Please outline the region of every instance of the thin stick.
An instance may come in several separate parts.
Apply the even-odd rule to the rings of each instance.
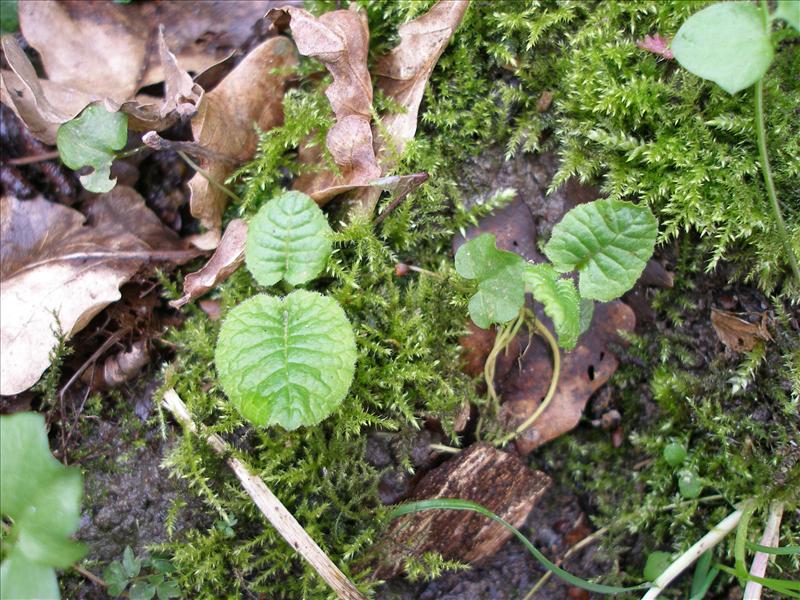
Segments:
[[[239,459],[230,455],[230,449],[225,441],[217,434],[207,434],[204,439],[216,453],[226,457],[227,464],[234,472],[244,488],[267,519],[290,545],[306,560],[342,600],[366,600],[352,582],[346,577],[308,534],[281,502],[269,489],[261,479],[252,473],[248,467]],[[187,408],[173,388],[165,392],[162,403],[165,408],[172,413],[178,422],[190,432],[197,434],[198,430],[191,418]]]
[[[218,182],[205,170],[198,165],[182,150],[177,150],[176,152],[187,164],[208,181],[210,185],[240,204],[243,202],[241,198],[222,184]]]
[[[776,501],[771,503],[767,522],[761,539],[760,544],[764,546],[776,547],[779,545],[780,529],[780,525],[784,509],[784,503]],[[756,552],[751,565],[750,574],[752,576],[762,578],[765,576],[767,565],[771,557],[769,554],[762,552]],[[751,580],[746,585],[743,598],[750,600],[760,600],[762,589],[762,584]]]
[[[730,514],[713,528],[708,533],[674,561],[668,567],[653,583],[653,587],[648,590],[641,600],[655,600],[668,585],[705,552],[715,546],[725,538],[732,530],[736,528],[742,516],[746,503],[742,503],[739,508]]]
[[[180,151],[197,158],[227,163],[235,166],[241,162],[231,156],[219,153],[199,145],[193,142],[167,140],[158,135],[155,131],[149,131],[143,135],[142,140],[146,146],[155,150]]]
[[[52,160],[59,157],[59,152],[56,150],[34,155],[10,159],[6,163],[16,166],[27,165]]]
[[[87,579],[98,585],[102,587],[108,587],[108,584],[102,579],[90,571],[79,565],[75,564],[72,567],[75,571]]]

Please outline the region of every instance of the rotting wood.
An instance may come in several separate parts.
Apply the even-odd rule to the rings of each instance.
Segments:
[[[322,550],[287,509],[259,477],[253,474],[244,462],[230,454],[230,447],[218,434],[201,435],[215,452],[225,457],[226,462],[240,481],[242,485],[262,513],[288,543],[292,547],[303,557],[342,600],[367,600],[356,587]],[[191,432],[200,435],[185,405],[173,388],[164,393],[162,404],[184,428]]]
[[[410,500],[421,500],[437,498],[454,498],[476,502],[495,513],[516,527],[521,526],[536,503],[550,485],[550,478],[542,472],[530,470],[518,456],[501,451],[488,444],[474,444],[454,458],[428,473],[417,486]],[[445,558],[471,562],[480,562],[496,553],[513,534],[499,524],[469,511],[429,511],[402,517],[393,522],[376,549],[379,557],[373,576],[384,579],[396,576],[402,569],[403,559],[410,555],[418,557],[427,552],[440,552]]]

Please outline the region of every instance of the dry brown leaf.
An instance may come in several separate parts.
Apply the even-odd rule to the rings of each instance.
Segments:
[[[212,151],[242,161],[248,160],[255,152],[257,144],[257,127],[265,131],[280,124],[283,118],[282,105],[283,94],[292,68],[298,63],[291,41],[282,37],[275,37],[258,46],[213,90],[206,94],[192,125],[195,142]],[[228,201],[227,196],[198,172],[189,182],[191,213],[219,240],[222,216]],[[202,161],[201,165],[215,181],[222,183],[235,168],[231,163],[219,161]]]
[[[184,292],[182,297],[169,303],[172,307],[178,308],[205,294],[227,278],[240,267],[244,260],[244,253],[248,228],[247,223],[239,218],[230,222],[223,235],[217,248],[207,263],[198,271],[188,274],[184,280]]]
[[[187,250],[178,236],[161,222],[132,188],[118,186],[111,192],[96,198],[88,209],[88,225],[82,214],[70,208],[44,200],[20,201],[13,197],[3,197],[0,201],[0,231],[3,241],[0,257],[0,302],[3,308],[0,314],[0,395],[17,394],[35,384],[49,364],[51,350],[57,346],[59,328],[68,338],[85,326],[103,308],[120,297],[119,286],[130,278],[146,262],[155,260],[182,263],[197,255],[196,251]]]
[[[419,107],[430,75],[453,34],[461,22],[469,4],[468,0],[440,0],[425,14],[400,26],[398,32],[401,40],[399,45],[378,60],[374,68],[375,86],[394,102],[403,107],[404,111],[385,115],[381,119],[381,127],[374,127],[375,150],[385,171],[396,163],[393,157],[401,155],[407,142],[413,139],[416,131]],[[387,140],[381,130],[388,136]]]
[[[772,341],[766,322],[766,314],[762,314],[759,323],[751,323],[740,318],[733,313],[712,308],[711,313],[711,320],[713,328],[724,345],[735,352],[744,352],[752,350],[759,340]]]

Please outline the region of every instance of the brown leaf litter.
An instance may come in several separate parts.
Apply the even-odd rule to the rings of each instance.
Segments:
[[[752,350],[759,341],[773,341],[767,326],[767,315],[763,313],[757,323],[751,323],[742,319],[732,312],[711,308],[711,323],[718,337],[726,347],[735,352],[746,352]]]
[[[120,298],[119,287],[147,263],[158,261],[180,264],[196,256],[175,233],[161,222],[132,188],[119,186],[111,192],[94,198],[87,208],[87,217],[73,209],[40,198],[24,202],[8,196],[0,200],[0,227],[3,243],[0,259],[0,301],[3,307],[0,320],[0,395],[17,394],[35,384],[50,363],[50,352],[59,344],[59,331],[68,339],[87,324],[104,307]]]

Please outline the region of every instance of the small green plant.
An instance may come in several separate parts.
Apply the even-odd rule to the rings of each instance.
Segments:
[[[90,174],[80,176],[81,184],[89,191],[103,193],[110,191],[116,184],[116,179],[110,179],[111,164],[127,143],[127,129],[128,119],[126,114],[119,112],[110,112],[100,105],[96,104],[89,106],[77,117],[62,124],[58,129],[56,143],[61,159],[67,167],[76,170],[89,165],[94,170]]]
[[[517,254],[496,249],[494,235],[483,234],[463,245],[455,256],[456,271],[464,278],[478,280],[478,290],[469,303],[469,314],[477,326],[487,328],[492,324],[503,324],[515,318],[523,307],[525,292],[531,292],[536,300],[543,304],[545,312],[553,321],[561,347],[568,349],[573,348],[582,329],[587,328],[594,300],[608,301],[618,297],[631,288],[641,274],[653,251],[657,234],[657,222],[647,207],[617,200],[604,199],[580,205],[570,210],[555,227],[543,251],[553,264],[530,264]],[[578,291],[570,279],[558,275],[575,270],[579,273]]]
[[[85,554],[85,547],[69,538],[77,530],[80,520],[80,504],[83,491],[81,472],[76,468],[65,467],[50,454],[44,416],[32,413],[20,413],[0,418],[0,511],[3,517],[3,559],[0,568],[0,597],[19,599],[58,599],[60,595],[55,569],[70,567]],[[6,528],[6,518],[11,524]]]
[[[800,269],[779,204],[768,156],[763,101],[763,78],[773,61],[774,56],[772,28],[776,20],[783,20],[800,32],[800,4],[793,0],[778,0],[775,11],[770,15],[766,0],[760,0],[760,8],[748,1],[720,2],[707,7],[691,16],[679,29],[671,45],[676,60],[691,73],[716,83],[731,95],[735,94],[755,84],[755,117],[761,168],[776,225],[796,280],[800,285]]]
[[[121,561],[112,561],[103,572],[103,578],[108,585],[107,592],[114,597],[119,597],[127,590],[127,597],[131,600],[149,600],[157,596],[159,600],[165,600],[180,597],[180,590],[177,582],[171,578],[174,568],[170,561],[162,558],[150,557],[136,557],[131,547],[126,547]],[[149,575],[142,571],[150,571]]]
[[[305,194],[289,192],[263,205],[250,225],[246,246],[246,264],[258,283],[269,286],[282,281],[288,293],[283,298],[263,293],[247,299],[231,310],[221,327],[216,349],[215,360],[223,390],[242,415],[256,425],[278,424],[289,430],[318,423],[332,413],[346,396],[355,372],[356,348],[352,328],[342,308],[334,299],[315,292],[303,290],[290,291],[293,285],[305,283],[316,277],[324,269],[331,253],[330,228],[320,208]]]

